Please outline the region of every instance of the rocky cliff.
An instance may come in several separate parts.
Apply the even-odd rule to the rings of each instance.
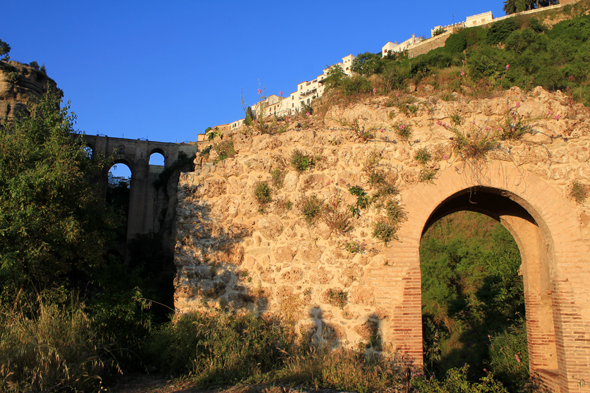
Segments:
[[[20,111],[25,110],[30,103],[44,95],[48,90],[61,93],[57,87],[56,82],[47,76],[45,72],[36,67],[31,66],[14,61],[4,62],[0,61],[0,123],[14,117]]]

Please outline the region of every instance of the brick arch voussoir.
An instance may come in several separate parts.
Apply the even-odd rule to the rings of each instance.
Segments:
[[[420,183],[402,194],[402,203],[408,219],[398,231],[399,241],[391,243],[388,252],[388,264],[376,272],[384,284],[376,296],[378,304],[393,307],[394,320],[401,320],[401,325],[420,322],[420,308],[414,307],[421,302],[419,245],[424,227],[432,212],[448,198],[465,189],[481,186],[507,191],[513,199],[529,212],[543,232],[552,256],[549,268],[551,274],[556,332],[556,343],[559,349],[561,382],[568,384],[572,375],[590,377],[590,366],[589,362],[590,354],[590,291],[586,290],[590,277],[590,249],[583,239],[579,222],[575,213],[559,191],[538,176],[510,163],[495,161],[490,161],[476,168],[461,162],[441,171],[433,183]],[[392,333],[392,340],[407,344],[413,342],[416,348],[421,348],[421,328],[412,329],[401,327]],[[421,355],[416,350],[416,363],[421,363]],[[390,299],[404,299],[396,302]]]

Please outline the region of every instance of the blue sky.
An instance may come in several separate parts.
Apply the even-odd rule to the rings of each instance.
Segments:
[[[243,87],[245,102],[255,104],[259,86],[265,88],[267,94],[289,93],[296,90],[296,83],[316,78],[326,66],[339,62],[345,55],[379,51],[387,41],[403,41],[413,34],[429,37],[432,26],[449,24],[463,20],[470,15],[492,10],[495,17],[503,15],[501,0],[492,2],[459,0],[440,2],[418,0],[402,2],[398,1],[235,1],[33,1],[3,1],[0,28],[0,38],[11,45],[11,59],[27,63],[33,61],[46,65],[48,74],[64,92],[78,118],[76,127],[84,133],[172,142],[193,141],[209,126],[227,123],[244,117],[240,92]]]

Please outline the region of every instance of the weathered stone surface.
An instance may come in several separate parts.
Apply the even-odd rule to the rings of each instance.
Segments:
[[[313,264],[318,263],[322,255],[325,248],[324,246],[320,247],[311,242],[301,242],[297,256],[297,257],[304,262]]]
[[[293,245],[278,247],[274,252],[275,258],[278,263],[283,263],[290,264],[297,253],[297,245],[293,244]]]
[[[284,227],[282,223],[280,218],[276,216],[268,216],[260,218],[256,222],[256,228],[265,238],[273,240],[280,236],[283,231]]]
[[[310,276],[311,281],[314,285],[315,284],[325,285],[330,283],[334,276],[335,275],[324,267],[320,267],[320,268],[312,270]]]
[[[546,276],[553,280],[542,292],[551,308],[563,300],[571,313],[562,313],[556,308],[534,316],[537,320],[554,315],[570,320],[590,321],[590,297],[582,284],[590,280],[587,258],[590,253],[590,214],[585,204],[577,204],[570,194],[574,179],[584,187],[590,186],[590,136],[587,131],[590,120],[586,109],[572,110],[564,96],[537,89],[527,94],[516,88],[504,95],[480,100],[454,93],[452,102],[436,98],[436,91],[428,97],[420,84],[414,97],[418,112],[405,114],[385,105],[389,97],[375,97],[344,107],[330,107],[325,118],[307,117],[291,121],[286,132],[276,135],[245,136],[243,128],[228,132],[240,154],[222,166],[203,159],[202,168],[211,163],[209,170],[181,176],[175,261],[178,268],[176,306],[184,310],[229,304],[233,307],[281,315],[303,335],[315,342],[331,340],[334,344],[384,343],[392,350],[422,354],[421,315],[419,244],[426,219],[445,201],[470,191],[490,190],[523,206],[535,219],[544,237],[539,254],[547,253]],[[391,199],[399,202],[409,218],[398,228],[399,239],[384,244],[372,237],[375,223],[384,218],[384,208],[361,209],[352,217],[350,206],[356,207],[357,199],[348,189],[357,185],[372,199],[379,188],[370,180],[374,169],[400,192]],[[452,114],[459,114],[464,121],[456,128],[467,137],[467,146],[476,149],[478,132],[493,132],[504,126],[508,109],[517,109],[525,121],[534,118],[534,130],[541,132],[514,141],[498,139],[492,150],[475,159],[456,146],[456,134],[450,129]],[[309,226],[300,213],[302,195],[315,195],[326,204],[338,199],[351,224],[346,233],[331,230],[325,215]],[[282,187],[273,187],[272,202],[262,209],[252,194],[257,181],[270,181],[272,168],[287,172]],[[316,165],[299,174],[289,162],[294,148],[315,157]],[[590,335],[564,330],[564,341],[572,352],[577,350],[569,337],[582,337],[575,345],[581,346]],[[362,140],[353,129],[355,121],[375,134],[374,140]],[[412,127],[413,136],[408,140],[401,139],[394,128],[401,122]],[[426,148],[431,157],[426,167],[417,162],[414,155]],[[421,182],[425,167],[436,172],[430,182]],[[510,224],[515,232],[533,223]],[[530,345],[548,341],[533,334]],[[536,237],[521,232],[521,244]],[[506,212],[501,222],[520,219]],[[528,281],[526,288],[538,286],[541,279]],[[546,263],[536,256],[526,259],[530,263]],[[208,270],[213,262],[219,269],[215,276]],[[527,266],[525,281],[537,268]],[[494,213],[496,206],[480,206]],[[590,349],[578,353],[585,359]],[[300,122],[310,129],[295,128]],[[182,288],[193,286],[196,293]],[[558,329],[569,329],[563,323]]]
[[[351,289],[350,302],[354,304],[360,304],[366,306],[371,306],[375,304],[373,289],[369,287],[361,286],[356,286]]]

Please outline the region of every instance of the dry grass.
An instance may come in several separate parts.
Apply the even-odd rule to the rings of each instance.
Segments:
[[[105,353],[107,348],[91,326],[91,321],[80,304],[74,305],[71,310],[39,300],[28,310],[3,308],[0,321],[0,391],[49,391],[58,390],[81,391],[102,391],[102,378],[106,368],[114,366],[114,361],[106,363],[100,355]]]

